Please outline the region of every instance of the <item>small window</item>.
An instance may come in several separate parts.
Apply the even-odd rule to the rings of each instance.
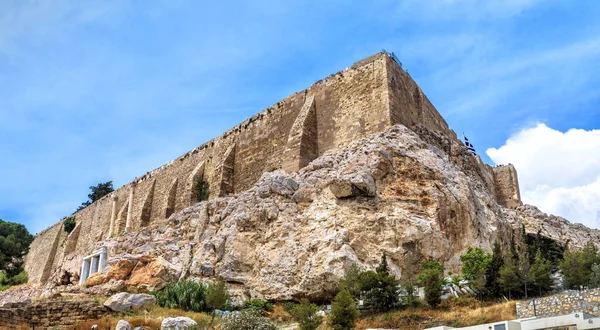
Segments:
[[[506,325],[504,324],[498,324],[494,325],[494,330],[506,330]]]

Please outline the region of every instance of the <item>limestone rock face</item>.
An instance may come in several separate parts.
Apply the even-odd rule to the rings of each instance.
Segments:
[[[185,330],[194,328],[198,326],[196,322],[190,318],[186,317],[180,317],[165,318],[161,324],[161,330]]]
[[[112,296],[104,302],[104,306],[115,312],[125,312],[145,307],[152,306],[156,304],[156,299],[154,296],[147,294],[133,294],[125,292],[121,292]]]
[[[345,269],[354,263],[364,269],[373,269],[385,252],[391,271],[399,278],[411,278],[418,270],[420,262],[430,258],[444,262],[449,271],[460,272],[459,256],[471,245],[490,251],[495,241],[509,245],[512,230],[524,224],[529,232],[541,233],[562,243],[575,240],[582,245],[590,239],[600,242],[599,231],[572,224],[561,218],[546,215],[527,205],[508,210],[497,204],[493,184],[481,169],[482,163],[459,143],[423,129],[419,135],[403,126],[398,125],[338,149],[326,152],[297,173],[287,173],[281,170],[265,173],[255,185],[246,191],[200,203],[185,209],[162,222],[100,242],[90,248],[107,247],[109,258],[108,283],[84,290],[97,290],[112,283],[124,283],[130,291],[158,290],[170,281],[187,278],[207,280],[220,275],[227,281],[235,299],[256,298],[278,300],[288,300],[306,297],[319,298],[332,293]],[[74,264],[69,272],[76,273],[79,265]]]

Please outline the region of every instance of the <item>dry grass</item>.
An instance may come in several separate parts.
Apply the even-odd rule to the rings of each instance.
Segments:
[[[211,316],[205,313],[190,312],[181,310],[164,308],[156,306],[148,310],[144,310],[118,315],[110,315],[98,320],[88,321],[69,328],[67,329],[80,330],[89,330],[92,325],[98,325],[98,329],[114,329],[119,320],[126,320],[134,328],[140,326],[145,326],[154,329],[160,329],[161,322],[164,318],[180,316],[188,317],[197,322],[201,329],[209,327],[211,320]],[[219,319],[215,318],[215,323],[217,323]]]
[[[287,324],[292,323],[294,322],[294,318],[286,309],[283,304],[275,304],[273,307],[273,311],[268,314],[269,319],[275,323],[276,324]]]
[[[507,302],[495,304],[491,303],[481,303],[473,299],[461,299],[461,301],[448,302],[436,310],[419,308],[409,309],[370,316],[362,317],[357,323],[357,329],[374,328],[391,328],[414,329],[442,325],[446,325],[456,327],[461,327],[507,320],[516,319],[515,301]]]

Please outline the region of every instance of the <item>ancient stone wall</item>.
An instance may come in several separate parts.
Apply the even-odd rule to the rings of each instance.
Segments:
[[[28,304],[8,304],[0,307],[0,325],[1,329],[19,328],[23,327],[28,328],[35,327],[72,326],[87,320],[96,320],[111,312],[100,304],[91,300],[75,301],[53,300]]]
[[[152,223],[165,220],[172,214],[197,202],[194,191],[197,184],[204,182],[208,185],[211,199],[248,189],[264,172],[283,167],[286,171],[296,171],[326,151],[383,130],[391,125],[402,124],[416,131],[421,127],[452,140],[454,145],[460,144],[454,133],[414,81],[393,58],[384,53],[378,53],[320,81],[303,91],[293,94],[210,141],[161,167],[149,172],[74,214],[77,224],[76,229],[68,236],[56,225],[37,235],[26,263],[31,282],[45,282],[53,271],[60,268],[74,274],[79,273],[81,259],[92,251],[92,244],[127,231],[136,231]],[[495,190],[492,169],[478,160],[476,166],[492,192]]]
[[[496,188],[497,199],[498,203],[508,208],[513,208],[522,205],[517,173],[515,167],[511,164],[503,166],[498,166],[493,168],[494,177]]]
[[[517,315],[518,318],[522,318],[531,317],[535,315],[543,317],[557,316],[577,312],[585,312],[596,316],[600,316],[600,288],[590,290],[567,292],[569,293],[562,293],[546,297],[520,301],[516,303]]]

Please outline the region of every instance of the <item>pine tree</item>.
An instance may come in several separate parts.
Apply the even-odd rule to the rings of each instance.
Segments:
[[[542,252],[538,249],[535,256],[535,261],[531,268],[531,276],[532,282],[537,288],[541,297],[542,292],[546,292],[551,290],[553,282],[551,277],[552,271],[552,266],[550,262],[542,256]]]
[[[563,259],[559,264],[559,268],[563,276],[563,283],[565,288],[572,289],[579,289],[579,287],[585,285],[587,278],[583,265],[580,251],[575,251],[571,248],[567,247],[564,252]]]
[[[522,245],[519,250],[517,274],[519,278],[521,285],[523,286],[525,297],[526,299],[528,296],[528,286],[531,282],[531,276],[530,271],[531,267],[529,255],[525,245]]]
[[[292,309],[292,313],[298,322],[300,330],[315,330],[321,325],[323,318],[322,316],[316,314],[319,309],[317,305],[311,303],[306,299],[302,299],[301,302]]]
[[[492,258],[486,269],[485,277],[486,283],[485,287],[486,289],[486,295],[491,298],[500,297],[502,293],[502,289],[498,281],[500,274],[500,270],[504,263],[502,252],[499,243],[495,242],[493,251]]]
[[[506,254],[504,260],[504,265],[500,268],[498,282],[501,286],[504,292],[508,292],[509,299],[512,299],[512,292],[520,286],[519,279],[517,275],[517,267],[515,263],[514,256],[510,249]]]
[[[340,280],[339,289],[340,291],[345,289],[349,291],[349,292],[356,301],[360,298],[361,290],[361,282],[360,280],[361,272],[359,268],[356,264],[352,264],[345,272],[344,277]]]
[[[351,295],[347,290],[342,290],[337,294],[332,303],[332,308],[330,314],[329,312],[328,321],[329,325],[335,330],[350,330],[354,328],[354,324],[358,316],[358,312],[356,304]]]
[[[600,288],[600,263],[594,263],[591,268],[591,272],[589,280],[589,284],[590,288]]]
[[[417,277],[421,283],[424,288],[425,294],[425,300],[432,308],[436,308],[441,302],[442,289],[443,285],[443,277],[444,269],[443,265],[436,261],[430,261],[422,264],[423,271]]]

